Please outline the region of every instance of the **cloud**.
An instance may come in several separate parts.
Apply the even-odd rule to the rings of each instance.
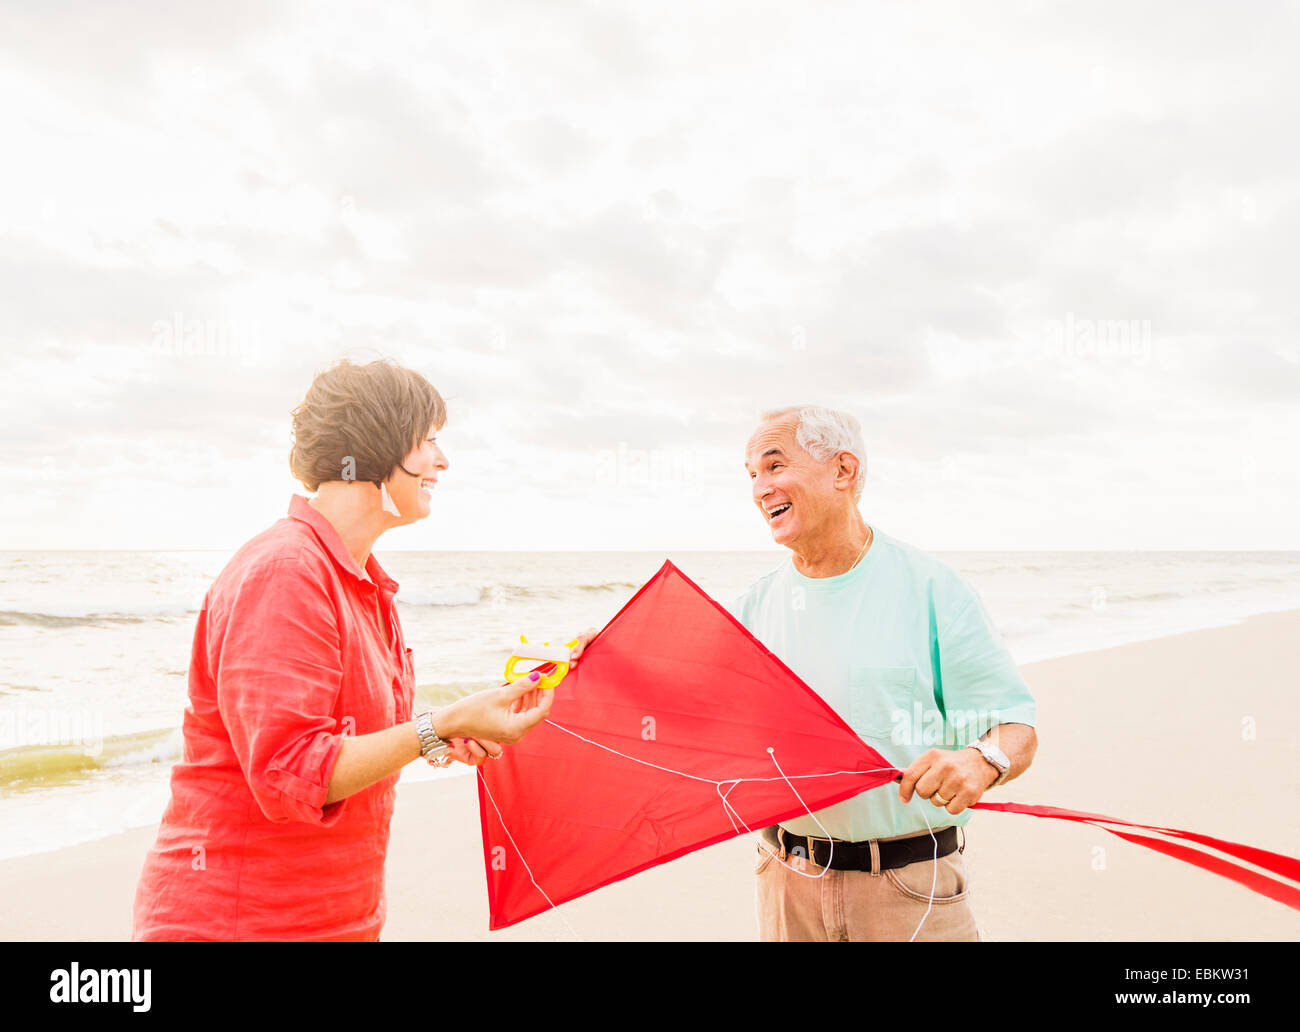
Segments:
[[[1211,506],[1244,467],[1230,455],[1284,434],[1297,382],[1292,244],[1300,228],[1289,7],[1246,19],[1205,8],[1028,5],[1013,17],[946,3],[937,7],[812,5],[796,14],[738,4],[680,10],[502,3],[440,8],[238,4],[212,12],[157,4],[51,4],[10,14],[12,187],[0,208],[6,470],[43,500],[6,538],[36,544],[122,541],[135,532],[139,492],[232,490],[243,528],[264,508],[244,492],[284,485],[288,413],[317,372],[339,356],[390,356],[423,372],[449,397],[447,523],[452,543],[488,545],[520,518],[497,507],[530,498],[529,541],[644,546],[657,534],[703,545],[739,541],[732,513],[743,446],[760,408],[814,400],[855,411],[868,431],[873,506],[952,543],[974,525],[1016,542],[1202,541],[1196,521],[1156,522],[1159,492]],[[82,522],[59,522],[81,472],[99,467],[125,485],[103,495],[99,539]],[[1264,505],[1240,515],[1235,541],[1295,543],[1294,528]],[[1220,452],[1218,481],[1179,456]],[[652,504],[663,493],[691,500],[669,516]],[[1089,513],[1096,491],[1127,502]],[[196,537],[225,533],[214,516]]]

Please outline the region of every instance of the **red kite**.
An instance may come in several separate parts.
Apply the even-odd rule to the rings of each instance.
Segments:
[[[730,614],[667,561],[593,640],[562,684],[561,722],[545,721],[495,763],[479,768],[479,801],[492,930],[504,928],[573,898],[709,845],[814,811],[894,780],[901,774],[872,749],[817,695]],[[1209,845],[1294,879],[1300,878],[1300,860],[1175,829],[1154,828],[1055,808],[1003,803],[976,807],[1139,828]],[[1300,890],[1237,865],[1142,833],[1103,830],[1205,868],[1300,909]]]

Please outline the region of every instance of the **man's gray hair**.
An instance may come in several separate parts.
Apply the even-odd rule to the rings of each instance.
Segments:
[[[860,466],[853,488],[854,500],[859,501],[863,493],[867,465],[865,447],[860,422],[851,414],[819,405],[797,405],[764,411],[760,415],[761,422],[765,423],[792,416],[797,417],[796,443],[819,461],[826,461],[841,452],[850,452],[859,460]]]

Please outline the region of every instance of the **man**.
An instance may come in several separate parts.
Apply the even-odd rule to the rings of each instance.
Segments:
[[[759,580],[734,605],[738,619],[834,708],[864,740],[904,773],[898,791],[882,787],[765,831],[759,845],[757,888],[760,935],[763,940],[979,940],[979,933],[968,903],[963,831],[972,805],[991,787],[1024,773],[1036,752],[1034,699],[975,593],[953,569],[868,525],[857,508],[866,474],[860,427],[854,417],[816,405],[765,412],[745,451],[753,498],[776,541],[791,550],[791,562]]]

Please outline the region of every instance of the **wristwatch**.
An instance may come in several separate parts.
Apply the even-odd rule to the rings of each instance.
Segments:
[[[1010,770],[1010,761],[1006,754],[999,748],[982,738],[970,746],[980,752],[986,761],[997,769],[998,777],[989,787],[996,787],[1006,780]]]
[[[451,748],[450,744],[441,739],[434,729],[432,721],[433,711],[425,711],[415,717],[415,724],[421,745],[421,754],[431,765],[435,765]]]

